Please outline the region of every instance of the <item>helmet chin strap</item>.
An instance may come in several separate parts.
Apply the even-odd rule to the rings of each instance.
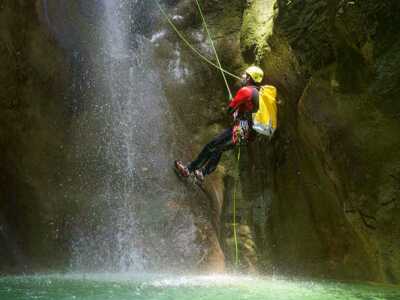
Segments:
[[[248,74],[244,73],[241,76],[240,82],[240,86],[243,87],[248,85]]]

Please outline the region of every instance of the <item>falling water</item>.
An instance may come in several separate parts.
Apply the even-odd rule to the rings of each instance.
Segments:
[[[199,251],[195,245],[196,229],[190,211],[169,211],[169,202],[183,197],[182,190],[171,185],[171,162],[174,156],[174,126],[167,101],[164,95],[158,70],[153,61],[153,44],[150,38],[146,38],[143,33],[145,14],[151,4],[133,0],[116,0],[86,1],[76,1],[78,11],[74,10],[74,17],[67,16],[71,8],[64,2],[60,2],[58,9],[62,9],[66,19],[62,21],[64,30],[53,30],[72,57],[73,78],[71,85],[71,110],[75,118],[70,133],[73,146],[71,152],[71,178],[67,198],[79,208],[79,217],[73,218],[74,236],[72,269],[77,270],[106,270],[117,271],[146,270],[191,265],[198,259]],[[70,19],[86,20],[86,31],[77,25]],[[48,22],[56,22],[49,11]],[[71,24],[66,30],[65,22]]]

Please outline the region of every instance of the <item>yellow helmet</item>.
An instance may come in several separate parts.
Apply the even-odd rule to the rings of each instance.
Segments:
[[[248,68],[245,71],[253,80],[256,83],[261,83],[263,79],[264,73],[262,69],[256,66],[252,66]]]

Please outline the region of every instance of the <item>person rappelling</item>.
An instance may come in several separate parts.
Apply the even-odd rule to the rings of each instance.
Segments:
[[[234,149],[235,146],[247,144],[250,141],[254,140],[257,133],[271,137],[275,131],[277,125],[276,88],[270,85],[261,85],[263,80],[264,74],[263,70],[256,66],[252,66],[246,69],[241,78],[224,69],[221,64],[219,57],[198,0],[195,0],[204,28],[207,33],[211,46],[215,55],[216,64],[197,50],[184,36],[175,25],[157,0],[155,2],[171,27],[177,34],[184,44],[196,54],[199,58],[220,71],[225,83],[229,96],[230,101],[228,107],[228,111],[233,117],[233,126],[224,130],[204,147],[195,160],[186,165],[180,160],[174,161],[174,169],[179,176],[184,178],[193,177],[197,183],[201,184],[206,176],[212,173],[217,167],[222,155],[225,151]],[[226,76],[226,74],[241,81],[242,86],[233,98]]]
[[[203,148],[195,160],[186,165],[181,161],[177,159],[174,163],[174,169],[181,178],[194,178],[196,183],[201,185],[205,177],[215,171],[223,152],[232,149],[237,145],[242,145],[254,139],[256,132],[271,138],[277,127],[277,107],[276,97],[277,93],[276,88],[270,85],[261,85],[265,73],[257,66],[248,67],[241,78],[223,68],[216,49],[201,7],[199,1],[195,0],[204,28],[215,56],[216,63],[204,55],[191,44],[174,24],[171,19],[157,0],[154,0],[167,21],[185,45],[190,49],[202,60],[220,71],[225,83],[230,100],[228,110],[233,116],[234,121],[232,126],[223,131]],[[235,182],[232,205],[233,211],[233,233],[235,245],[235,266],[239,266],[239,242],[237,230],[236,213],[236,198],[237,182]],[[233,98],[226,76],[227,75],[242,81],[243,86]],[[240,156],[240,148],[239,146],[237,161],[239,166]]]
[[[255,139],[257,132],[271,137],[276,127],[276,89],[272,86],[267,85],[261,86],[264,74],[264,72],[257,66],[248,67],[242,76],[242,86],[228,104],[228,111],[233,117],[233,125],[224,130],[207,144],[203,148],[195,160],[186,165],[180,160],[175,160],[175,168],[178,174],[185,178],[193,175],[198,183],[202,183],[205,177],[213,172],[217,167],[222,155],[225,151],[234,149],[237,146],[244,145]]]

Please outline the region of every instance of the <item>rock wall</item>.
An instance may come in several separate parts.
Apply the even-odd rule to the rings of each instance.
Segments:
[[[266,75],[265,82],[278,86],[280,106],[280,128],[272,141],[260,140],[241,151],[240,172],[236,171],[235,155],[228,155],[210,182],[217,184],[223,199],[215,202],[219,205],[217,227],[228,265],[233,261],[232,217],[232,200],[235,178],[239,177],[237,217],[240,221],[239,231],[241,268],[248,271],[255,270],[268,273],[393,282],[399,282],[399,223],[396,218],[399,214],[398,166],[399,162],[398,107],[395,100],[399,93],[398,46],[399,5],[395,0],[376,3],[372,1],[255,1],[229,3],[229,8],[222,9],[226,1],[205,1],[207,16],[225,65],[238,73],[248,64],[258,63],[264,68]],[[207,90],[215,92],[224,88],[221,81],[215,81],[210,73],[194,73],[199,68],[193,56],[188,57],[187,69],[192,71],[184,78],[195,78],[196,83],[182,86],[191,91],[179,117],[198,138],[186,142],[200,146],[221,128],[230,124],[221,112],[226,103],[222,95],[215,110],[215,101],[196,88],[204,82],[214,84]],[[189,34],[197,33],[204,42],[205,36],[198,21],[183,24]],[[188,1],[180,1],[184,8],[188,21],[195,14]],[[236,37],[240,44],[227,42]],[[225,20],[231,24],[230,30],[226,29]],[[201,43],[205,52],[211,49]]]
[[[64,129],[67,125],[65,114],[67,110],[64,103],[65,91],[64,81],[68,79],[68,73],[63,54],[40,24],[40,7],[36,5],[36,1],[0,1],[0,62],[2,70],[0,76],[0,154],[1,158],[0,169],[0,271],[13,269],[27,270],[34,265],[41,268],[60,263],[64,257],[63,239],[64,211],[58,187],[63,158]]]
[[[261,27],[260,38],[265,36],[268,13],[257,8],[259,4],[267,9],[271,4],[253,0],[243,14],[254,23],[242,25],[242,34],[252,38],[242,37],[241,47],[247,61],[260,61],[266,73],[266,81],[278,87],[281,102],[279,131],[271,143],[252,145],[243,161],[240,174],[242,189],[243,222],[250,227],[253,233],[260,270],[273,273],[369,280],[399,282],[399,223],[396,218],[399,214],[398,161],[400,147],[397,97],[399,93],[398,46],[399,4],[394,1],[386,1],[378,4],[372,1],[276,1],[272,31],[259,47],[259,38],[255,35]]]

